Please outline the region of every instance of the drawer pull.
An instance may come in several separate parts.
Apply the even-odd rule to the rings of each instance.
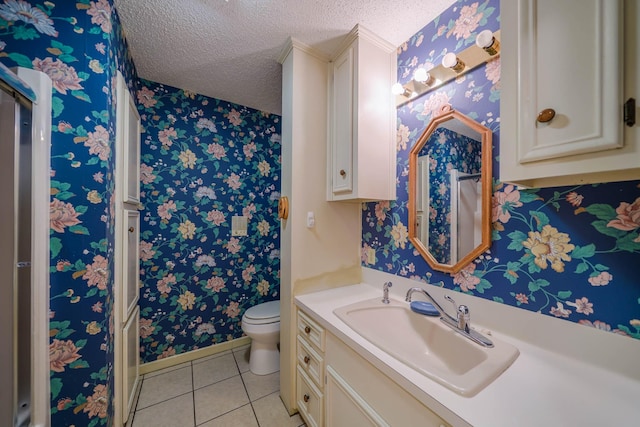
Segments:
[[[307,335],[308,334],[311,332],[311,328],[309,326],[305,326],[304,331]]]
[[[340,173],[339,171],[341,177],[345,177],[346,176],[346,172],[343,168],[341,171],[340,169]]]
[[[131,233],[133,233],[135,231],[134,227],[129,227],[128,231]]]
[[[548,108],[543,110],[538,114],[537,118],[537,122],[542,123],[547,123],[552,121],[556,114],[555,110],[551,109],[552,108]]]
[[[309,364],[310,360],[309,356],[305,356],[304,359],[303,358],[305,364]]]
[[[303,399],[305,403],[309,402],[310,396],[308,394],[304,394]]]

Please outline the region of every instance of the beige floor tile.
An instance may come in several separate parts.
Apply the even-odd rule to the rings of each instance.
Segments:
[[[240,348],[240,350],[236,351],[234,350],[233,354],[237,364],[238,368],[241,373],[248,372],[249,370],[249,362],[250,346],[245,346]]]
[[[144,374],[144,378],[149,378],[169,372],[175,370],[180,369],[191,366],[191,362],[185,362],[180,364],[165,368],[155,371]]]
[[[199,427],[259,427],[259,425],[252,409],[251,405],[247,404],[247,405],[200,425]]]
[[[240,376],[236,376],[194,391],[196,423],[201,424],[247,404],[249,400]]]
[[[197,364],[213,359],[226,355],[231,354],[231,350],[227,350],[222,352],[218,353],[212,355],[199,358],[192,361],[193,365]]]
[[[194,427],[193,395],[189,393],[162,402],[136,412],[134,416],[132,427]]]
[[[257,400],[252,402],[253,407],[259,423],[260,427],[298,427],[305,423],[304,422],[298,413],[293,416],[290,416],[280,398],[279,392],[275,392]]]
[[[198,389],[215,383],[228,378],[238,375],[239,373],[233,354],[229,353],[222,356],[210,359],[193,365],[193,373],[194,389]]]
[[[138,410],[163,401],[193,391],[192,380],[192,375],[191,366],[174,370],[148,378],[144,377],[137,406]]]
[[[250,372],[246,372],[242,374],[242,378],[247,390],[250,400],[253,401],[268,395],[274,392],[279,391],[280,387],[279,383],[280,375],[279,371],[268,375],[257,375]]]

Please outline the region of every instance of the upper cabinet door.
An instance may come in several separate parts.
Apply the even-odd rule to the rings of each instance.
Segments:
[[[140,117],[136,107],[135,102],[128,89],[122,74],[118,71],[117,76],[117,137],[116,150],[121,151],[117,155],[121,162],[119,165],[119,185],[117,190],[121,195],[121,201],[127,203],[140,204],[140,136],[141,132],[140,123]]]
[[[624,45],[637,40],[637,32],[625,32],[624,13],[637,14],[621,0],[502,0],[501,6],[502,44],[501,137],[501,180],[536,186],[548,186],[628,179],[634,179],[634,174],[623,173],[619,171],[633,169],[631,163],[619,162],[626,155],[635,155],[638,149],[636,141],[629,141],[624,137],[622,107],[629,95],[625,93],[625,61],[635,61],[637,50],[625,53]]]

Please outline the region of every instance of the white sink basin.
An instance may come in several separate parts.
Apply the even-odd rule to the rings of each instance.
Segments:
[[[362,337],[405,364],[454,391],[462,395],[471,396],[479,392],[509,367],[519,355],[518,349],[512,345],[491,337],[495,347],[485,348],[458,333],[441,322],[438,317],[430,317],[412,312],[408,303],[390,300],[390,304],[382,304],[380,297],[345,306],[334,310],[335,314]]]

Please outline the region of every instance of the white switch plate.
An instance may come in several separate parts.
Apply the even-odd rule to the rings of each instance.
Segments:
[[[306,224],[307,228],[313,228],[315,225],[315,217],[314,212],[307,212],[307,222]]]
[[[231,236],[247,236],[248,222],[246,216],[240,216],[234,215],[236,216],[232,216],[232,229]]]

